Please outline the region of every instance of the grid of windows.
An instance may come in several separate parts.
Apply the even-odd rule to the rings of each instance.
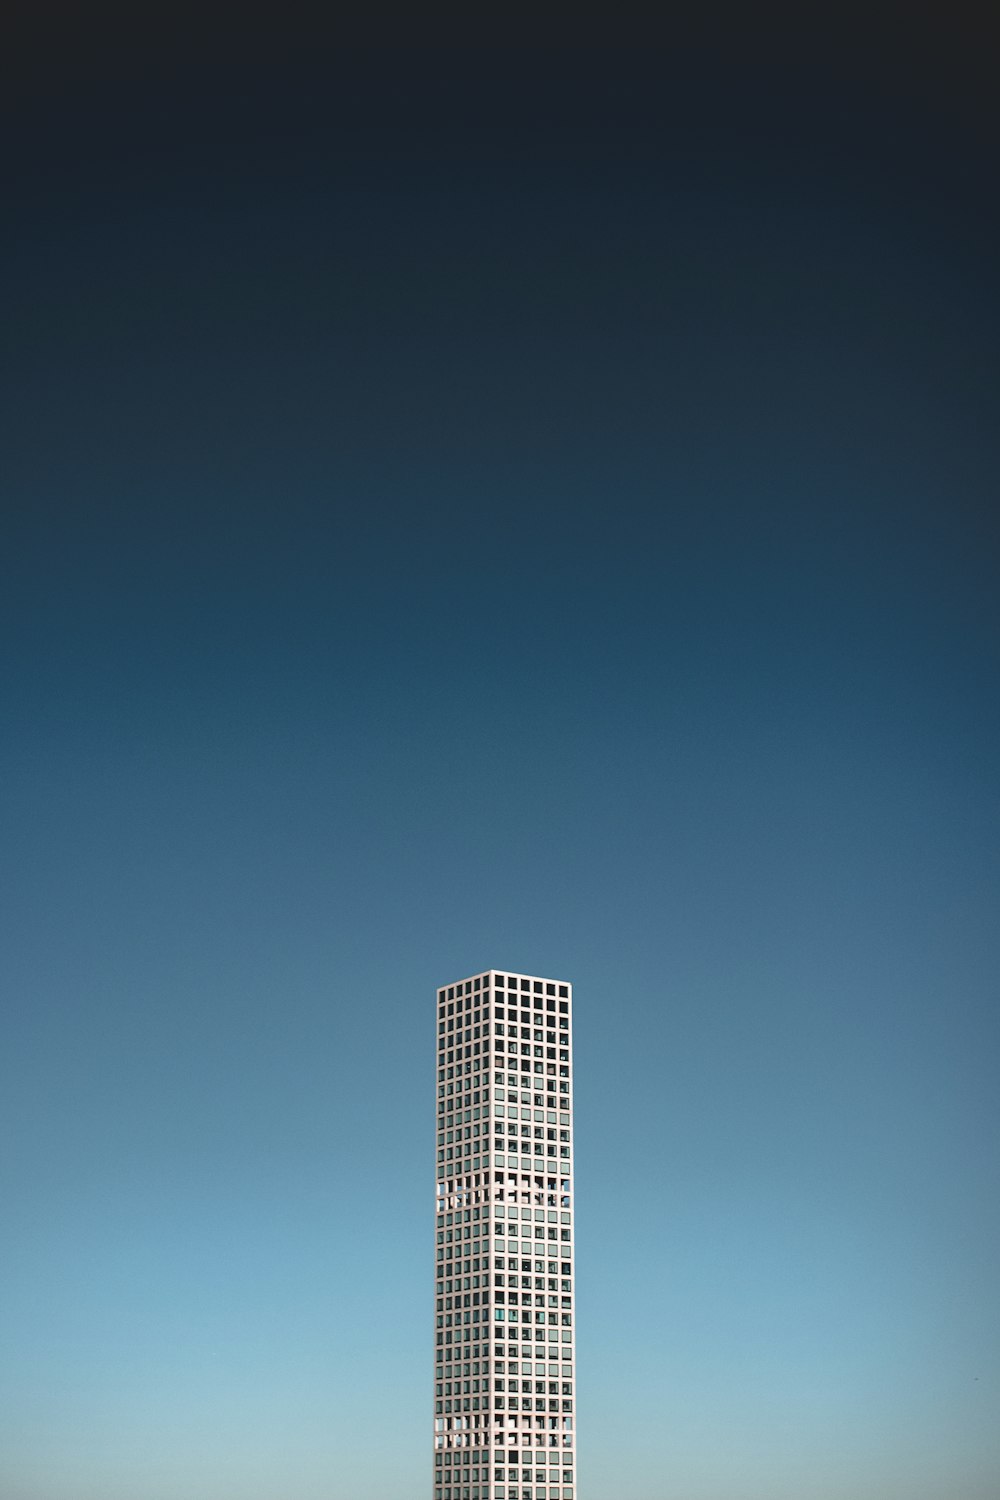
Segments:
[[[571,1020],[571,986],[557,981],[491,971],[439,989],[437,997],[437,1039],[434,1500],[575,1500],[575,1374]]]

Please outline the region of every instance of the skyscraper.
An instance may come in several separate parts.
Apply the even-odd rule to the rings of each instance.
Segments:
[[[576,1488],[571,986],[562,982],[492,970],[437,990],[437,1081],[434,1464],[433,1500],[574,1500]]]

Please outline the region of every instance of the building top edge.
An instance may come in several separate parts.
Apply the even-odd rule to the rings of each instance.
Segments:
[[[560,985],[572,991],[572,985],[570,981],[550,975],[542,975],[526,973],[510,969],[491,968],[468,975],[464,975],[454,980],[450,980],[437,986],[438,993],[461,984],[472,983],[476,980],[491,980],[498,976],[525,981]]]

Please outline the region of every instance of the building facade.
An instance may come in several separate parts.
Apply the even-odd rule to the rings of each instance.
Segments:
[[[573,1205],[572,991],[567,982],[491,970],[437,990],[436,1206],[433,1500],[577,1500],[575,1396],[575,1275]]]

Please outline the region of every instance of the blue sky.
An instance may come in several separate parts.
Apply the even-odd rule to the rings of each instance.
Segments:
[[[391,1500],[428,1492],[434,990],[494,965],[575,983],[580,1492],[632,1500],[988,1500],[1000,1484],[997,1266],[997,637],[994,221],[980,188],[986,141],[943,107],[832,76],[779,79],[697,57],[701,72],[637,93],[541,74],[515,122],[497,79],[427,79],[375,79],[328,97],[320,64],[185,76],[163,80],[22,103],[35,134],[14,186],[3,446],[10,462],[2,597],[0,1202],[0,1491],[7,1500]]]

